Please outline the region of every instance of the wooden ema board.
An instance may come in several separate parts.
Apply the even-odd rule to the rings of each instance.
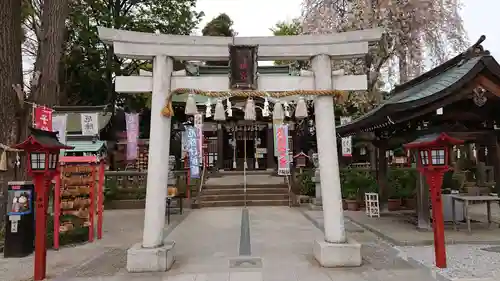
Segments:
[[[149,146],[146,144],[139,144],[137,148],[138,152],[137,155],[137,159],[133,160],[126,160],[126,144],[118,144],[117,149],[116,162],[117,166],[123,169],[134,169],[138,171],[147,171],[148,165],[148,158]]]
[[[103,192],[104,170],[104,163],[73,163],[69,163],[61,163],[61,171],[60,178],[57,179],[54,195],[54,248],[59,249],[59,236],[79,228],[88,228],[88,242],[94,241],[94,231],[96,210],[98,215],[97,234],[99,240],[102,236]]]

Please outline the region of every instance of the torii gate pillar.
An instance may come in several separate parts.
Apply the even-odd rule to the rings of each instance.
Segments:
[[[142,243],[138,243],[127,251],[127,269],[131,272],[167,271],[173,263],[173,242],[164,242],[163,231],[165,224],[165,199],[167,191],[170,130],[171,120],[160,113],[167,97],[172,88],[201,88],[208,91],[227,90],[228,78],[219,76],[209,77],[172,76],[173,59],[186,60],[214,61],[227,60],[229,56],[228,45],[259,45],[259,60],[303,60],[312,59],[312,69],[315,76],[283,77],[259,75],[258,89],[263,91],[316,90],[366,90],[366,75],[333,76],[330,59],[345,59],[365,56],[368,51],[368,42],[378,41],[382,35],[382,29],[376,29],[346,32],[340,34],[262,37],[230,37],[159,35],[111,29],[99,27],[99,35],[103,42],[112,43],[117,56],[139,59],[153,59],[153,77],[139,76],[116,77],[116,90],[121,92],[136,93],[152,92],[151,125],[149,155],[145,217]],[[332,96],[318,96],[315,101],[315,114],[320,174],[322,190],[325,238],[314,242],[313,250],[314,256],[323,267],[361,266],[361,244],[346,238],[342,207],[335,127],[334,102]]]

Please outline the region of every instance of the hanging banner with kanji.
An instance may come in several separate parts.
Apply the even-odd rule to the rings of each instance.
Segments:
[[[290,175],[289,156],[288,149],[289,151],[288,142],[288,125],[283,124],[276,127],[276,140],[278,156],[277,155],[278,161],[278,175]]]
[[[273,136],[275,136],[273,140],[274,141],[273,145],[274,151],[274,156],[277,157],[278,157],[277,141],[276,136],[277,131],[277,127],[283,124],[283,120],[273,120]]]
[[[349,137],[344,137],[341,139],[342,155],[344,157],[352,157],[352,136],[347,136]],[[343,116],[345,117],[340,117],[340,124],[343,125],[350,123],[352,119],[351,118],[350,116]]]
[[[137,159],[138,155],[138,148],[139,126],[139,113],[125,113],[126,126],[127,138],[127,145],[126,160],[133,160]]]
[[[33,111],[33,124],[35,128],[42,130],[48,131],[52,131],[52,114],[53,110],[47,107],[43,106],[39,106],[35,105]]]
[[[192,126],[186,126],[187,144],[189,160],[190,173],[190,177],[193,178],[200,178],[200,169],[199,164],[200,164],[197,135],[196,128]]]
[[[82,135],[89,135],[93,136],[98,135],[99,131],[98,124],[98,114],[96,113],[81,113],[81,123]]]
[[[195,114],[194,117],[194,126],[196,130],[197,135],[198,149],[200,160],[201,161],[202,154],[203,140],[203,115],[201,114]]]

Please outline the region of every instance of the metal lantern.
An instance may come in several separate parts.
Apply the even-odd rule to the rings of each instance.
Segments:
[[[46,276],[46,254],[47,212],[50,190],[50,183],[59,172],[58,167],[59,154],[61,149],[73,149],[74,147],[64,145],[58,141],[57,132],[53,132],[30,128],[30,134],[27,139],[20,143],[13,146],[13,148],[22,150],[27,153],[27,164],[28,173],[33,179],[35,187],[36,201],[35,208],[35,246],[34,269],[34,280],[44,280]]]
[[[448,163],[449,156],[448,156],[450,147],[464,142],[451,137],[444,133],[423,136],[403,146],[407,149],[415,150],[417,166],[421,174],[426,178],[430,191],[432,206],[433,225],[434,235],[435,261],[437,267],[442,268],[446,268],[446,253],[444,227],[443,210],[441,196],[441,190],[444,173],[449,170]]]
[[[30,151],[29,154],[29,164],[31,171],[35,173],[40,172],[45,172],[54,171],[58,168],[59,151]]]
[[[60,149],[71,149],[74,147],[67,146],[59,142],[57,136],[57,132],[53,132],[45,131],[33,128],[30,128],[30,136],[23,142],[14,146],[14,148],[23,150],[28,154],[27,161],[28,174],[33,175],[38,174],[43,174],[50,177],[57,174]]]

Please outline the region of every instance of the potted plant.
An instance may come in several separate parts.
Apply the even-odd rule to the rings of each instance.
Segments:
[[[345,194],[346,200],[345,198],[346,205],[346,209],[350,211],[359,211],[358,194],[358,189],[354,186],[350,185],[346,190]]]
[[[417,179],[415,170],[404,170],[400,178],[401,186],[400,194],[402,199],[402,205],[407,209],[413,210],[416,209],[416,203],[417,205],[416,196],[416,187]]]
[[[392,189],[389,195],[388,202],[388,210],[391,211],[396,211],[401,209],[401,206],[402,202],[401,197],[399,193],[399,190],[395,189]]]
[[[370,173],[370,172],[366,171],[362,171],[357,173],[353,179],[355,186],[357,186],[359,190],[358,194],[358,198],[359,204],[361,208],[365,207],[365,193],[376,193],[377,191],[377,186],[376,181]]]
[[[359,209],[359,204],[358,200],[359,190],[358,184],[356,181],[357,177],[357,173],[356,172],[352,170],[348,170],[345,174],[342,188],[343,194],[344,199],[345,197],[346,206],[347,210],[356,211],[360,210]]]

